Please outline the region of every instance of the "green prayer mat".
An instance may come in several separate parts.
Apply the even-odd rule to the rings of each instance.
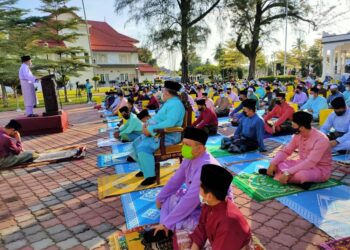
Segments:
[[[221,157],[233,155],[233,154],[229,152],[226,150],[221,149],[220,146],[221,145],[210,145],[205,147],[207,148],[207,149],[214,157],[219,158]]]
[[[263,201],[271,199],[294,194],[300,192],[326,188],[338,185],[341,183],[335,179],[330,179],[326,182],[313,184],[309,190],[305,190],[298,186],[290,184],[286,185],[282,185],[277,181],[270,177],[265,175],[261,175],[257,173],[249,174],[243,173],[234,177],[233,182],[235,186],[236,186],[252,198],[257,201]]]

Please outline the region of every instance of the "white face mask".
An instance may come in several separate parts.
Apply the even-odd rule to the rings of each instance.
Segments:
[[[205,202],[204,199],[199,193],[199,199],[201,204],[208,204],[206,200]]]

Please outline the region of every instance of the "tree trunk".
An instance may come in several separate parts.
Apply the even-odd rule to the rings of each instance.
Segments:
[[[182,82],[184,83],[189,82],[188,69],[188,43],[189,19],[190,1],[181,1],[181,18],[182,16],[181,25],[181,47],[182,59],[181,63],[182,77]]]
[[[66,85],[64,85],[64,92],[65,98],[65,102],[68,103],[68,98]]]
[[[3,101],[3,105],[4,107],[8,107],[9,103],[8,105],[8,100],[6,88],[4,84],[1,84],[2,96]]]
[[[256,62],[256,58],[257,56],[255,52],[254,54],[250,55],[249,58],[249,67],[248,80],[256,79],[255,78]]]

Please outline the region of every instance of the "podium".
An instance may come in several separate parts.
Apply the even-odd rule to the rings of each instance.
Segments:
[[[41,79],[41,83],[44,100],[45,107],[45,111],[42,116],[49,116],[60,115],[63,113],[59,109],[57,95],[57,86],[55,80],[55,76],[53,75],[48,75],[46,76],[45,76]]]

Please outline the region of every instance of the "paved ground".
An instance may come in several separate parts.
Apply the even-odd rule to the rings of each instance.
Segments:
[[[108,249],[106,239],[111,233],[126,228],[120,198],[114,197],[99,201],[97,193],[97,177],[113,173],[113,169],[106,168],[101,170],[96,167],[96,155],[103,153],[109,153],[111,148],[96,148],[96,140],[106,135],[99,135],[97,129],[104,126],[97,112],[87,105],[74,105],[66,108],[69,114],[71,126],[67,132],[59,134],[30,137],[23,138],[26,149],[31,149],[40,151],[70,145],[82,144],[88,146],[88,155],[84,160],[47,165],[42,167],[0,171],[0,232],[1,236],[0,249]],[[295,249],[300,250],[309,249],[318,249],[319,244],[330,239],[327,235],[278,202],[272,201],[257,203],[248,197],[238,189],[235,189],[235,201],[243,213],[247,217],[254,232],[269,250]],[[4,125],[8,120],[19,115],[14,112],[0,113],[0,125]],[[335,178],[349,181],[349,177],[340,171],[334,171]],[[269,144],[268,147],[272,150],[277,148],[279,144]]]

